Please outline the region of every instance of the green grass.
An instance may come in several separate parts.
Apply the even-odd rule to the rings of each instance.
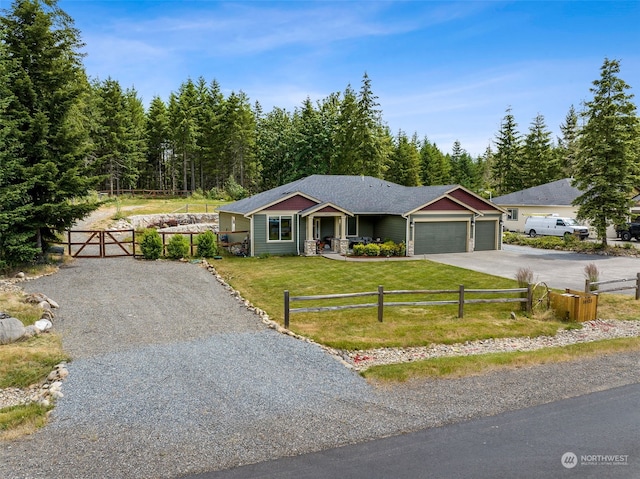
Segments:
[[[16,406],[0,409],[0,440],[7,440],[16,438],[33,432],[37,429],[45,425],[47,421],[47,413],[51,410],[53,406],[44,406],[33,403]]]
[[[541,349],[536,351],[526,352],[491,353],[482,355],[438,358],[398,364],[373,366],[360,374],[368,379],[381,382],[402,382],[416,378],[434,378],[459,377],[480,374],[499,369],[518,368],[542,364],[563,362],[598,357],[607,354],[635,351],[640,351],[640,338],[623,338],[617,339],[575,344],[559,347]]]
[[[69,360],[69,356],[63,352],[60,337],[52,333],[47,333],[22,341],[0,346],[0,388],[15,387],[24,388],[37,383],[43,381],[57,364]]]
[[[175,212],[182,213],[186,212],[193,213],[203,213],[208,212],[213,213],[217,207],[227,203],[223,201],[191,197],[189,198],[174,198],[152,199],[140,197],[122,196],[106,201],[104,207],[114,208],[118,209],[114,215],[121,218],[131,215],[141,215],[171,213]]]
[[[439,289],[457,290],[461,283],[468,289],[505,289],[518,287],[516,281],[423,260],[402,261],[343,262],[321,258],[301,257],[229,258],[213,263],[216,270],[236,289],[253,304],[266,311],[273,320],[283,324],[283,290],[289,290],[292,297],[337,293],[376,291],[379,284],[386,290]],[[457,319],[457,305],[422,307],[385,307],[383,323],[377,322],[377,308],[311,313],[292,313],[290,323],[290,329],[323,344],[340,349],[366,349],[378,347],[397,347],[422,346],[434,343],[455,343],[469,340],[502,337],[552,335],[569,324],[546,318],[528,318],[519,312],[519,303],[465,305],[465,318]],[[375,302],[375,297],[363,297],[319,302],[292,302],[291,308]],[[458,295],[412,296],[386,296],[384,302],[455,299]],[[511,311],[517,312],[518,320],[510,319]]]

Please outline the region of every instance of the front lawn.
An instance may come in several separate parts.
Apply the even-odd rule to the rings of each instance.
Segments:
[[[457,290],[461,283],[468,289],[505,289],[518,287],[516,281],[423,260],[355,262],[338,261],[314,257],[288,257],[244,258],[226,257],[212,264],[220,275],[254,305],[266,311],[273,320],[283,325],[283,291],[288,290],[292,296],[299,296],[376,291],[379,284],[387,290]],[[397,347],[422,346],[437,343],[455,343],[485,338],[554,335],[558,329],[575,326],[553,319],[547,314],[542,317],[527,317],[521,312],[519,303],[465,305],[465,318],[457,319],[457,305],[421,307],[385,307],[383,323],[378,322],[376,308],[310,313],[292,313],[289,329],[323,344],[340,349],[366,349],[380,347]],[[375,297],[363,297],[319,302],[292,302],[291,307],[303,307],[376,302]],[[455,299],[456,295],[422,296],[401,296],[385,297],[385,301],[417,301]],[[517,320],[511,318],[511,312],[516,312]]]

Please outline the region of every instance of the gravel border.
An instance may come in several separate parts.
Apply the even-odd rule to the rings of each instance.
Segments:
[[[201,266],[175,262],[146,262],[127,259],[78,260],[55,275],[25,283],[25,290],[43,292],[61,305],[53,326],[62,334],[65,347],[74,358],[49,426],[24,439],[3,444],[0,450],[0,478],[167,478],[315,451],[539,404],[640,381],[638,354],[618,354],[596,359],[502,371],[467,378],[443,380],[417,380],[398,386],[374,386],[316,344],[276,332]]]

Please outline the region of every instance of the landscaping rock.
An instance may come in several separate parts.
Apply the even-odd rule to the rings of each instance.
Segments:
[[[12,317],[7,317],[9,318],[0,319],[0,344],[9,344],[15,342],[19,340],[24,336],[25,332],[25,328],[23,324],[19,319]]]

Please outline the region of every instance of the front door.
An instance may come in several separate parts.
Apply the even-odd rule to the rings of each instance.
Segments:
[[[319,218],[314,218],[313,235],[313,239],[318,240],[321,238],[321,219]]]

